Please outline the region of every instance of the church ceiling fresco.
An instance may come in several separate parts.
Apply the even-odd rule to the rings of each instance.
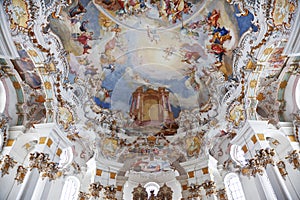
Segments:
[[[23,123],[57,122],[70,140],[74,142],[82,141],[87,143],[86,148],[97,155],[97,159],[104,158],[122,163],[130,160],[130,168],[138,172],[166,171],[171,169],[170,164],[176,160],[185,161],[198,158],[207,153],[223,137],[233,137],[243,125],[246,119],[258,116],[262,118],[279,117],[273,113],[279,111],[267,107],[275,102],[279,96],[269,96],[270,89],[279,90],[271,78],[276,77],[286,62],[286,58],[282,54],[297,7],[297,1],[283,0],[275,0],[270,3],[264,3],[258,9],[252,1],[213,0],[209,1],[195,0],[130,1],[112,0],[92,0],[44,1],[40,2],[17,0],[8,0],[3,3],[21,58],[13,61],[14,69],[19,75],[27,95],[25,110],[32,111]],[[264,65],[260,67],[252,63],[258,61]],[[256,106],[261,107],[257,116]]]

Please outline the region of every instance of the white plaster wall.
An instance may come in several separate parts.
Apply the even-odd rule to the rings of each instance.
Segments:
[[[124,184],[123,193],[123,200],[127,200],[132,199],[133,195],[132,197],[132,192],[134,188],[138,186],[138,183],[132,181],[128,181]]]
[[[0,81],[0,113],[4,113],[3,112],[5,108],[6,102],[6,94],[5,89],[2,83],[2,81]]]
[[[182,192],[181,185],[177,179],[176,180],[176,175],[179,175],[178,174],[172,171],[169,171],[165,172],[145,174],[141,173],[142,174],[138,174],[132,173],[134,174],[128,174],[128,181],[124,184],[123,193],[123,198],[124,200],[128,200],[132,199],[132,193],[134,188],[138,186],[139,183],[143,186],[149,182],[154,182],[158,184],[161,187],[165,184],[171,188],[173,192],[173,194],[172,198],[175,200],[180,200],[182,196],[181,193]]]
[[[300,82],[299,80],[300,76],[298,75],[291,75],[291,76],[288,82],[287,86],[285,90],[284,97],[285,102],[286,100],[286,105],[285,109],[284,114],[283,114],[286,121],[292,121],[293,119],[291,114],[293,113],[297,113],[295,112],[300,109]]]

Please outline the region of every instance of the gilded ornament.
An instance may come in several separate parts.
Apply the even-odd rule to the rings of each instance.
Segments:
[[[206,192],[206,196],[210,196],[216,193],[216,183],[214,181],[210,180],[206,180],[205,182],[200,185],[204,188],[204,189]]]
[[[296,9],[296,5],[294,3],[290,2],[289,11],[290,13],[294,13]]]
[[[38,55],[36,51],[32,50],[28,50],[27,52],[30,56],[37,57]]]
[[[51,83],[47,81],[44,83],[45,88],[49,90],[51,89]]]
[[[9,174],[9,171],[11,167],[12,169],[17,162],[12,159],[9,155],[5,155],[1,161],[0,160],[0,165],[1,177],[2,177],[7,174]]]
[[[59,112],[58,110],[59,116],[58,114],[59,119],[59,123],[63,125],[64,129],[67,129],[70,125],[71,124],[73,123],[74,118],[72,114],[69,110],[68,108],[63,107],[59,107]]]
[[[23,183],[25,177],[28,170],[24,167],[21,165],[19,167],[18,165],[17,173],[15,179],[17,182],[17,184],[19,184]]]
[[[27,5],[25,1],[13,0],[12,0],[10,4],[10,6],[6,7],[7,12],[9,15],[11,23],[11,29],[13,29],[17,27],[21,27],[26,28],[28,27],[27,23],[29,20],[29,16],[28,9]],[[12,17],[15,16],[17,17]]]
[[[263,93],[259,93],[256,98],[258,101],[262,101],[266,98],[265,97]]]
[[[89,187],[89,194],[93,197],[100,197],[100,192],[103,188],[104,186],[99,182],[94,182],[96,183],[91,183]]]
[[[246,70],[254,70],[256,67],[254,63],[250,60],[245,67]]]
[[[15,89],[21,89],[21,84],[20,86],[19,82],[13,82],[13,85]]]
[[[285,178],[288,174],[287,170],[286,172],[286,167],[284,162],[282,161],[278,161],[276,165],[277,165],[279,171],[284,180],[285,180]]]
[[[267,48],[263,51],[264,56],[265,55],[270,55],[273,50],[273,48],[271,47],[269,47]]]
[[[245,117],[243,113],[243,109],[244,110],[242,106],[243,105],[236,105],[236,107],[235,105],[231,111],[230,110],[230,115],[229,120],[233,122],[234,122],[235,127],[236,126],[239,126],[241,122],[245,119]]]
[[[282,89],[286,88],[287,84],[287,81],[285,80],[281,82],[280,85],[280,89]]]
[[[257,81],[256,80],[252,80],[251,82],[250,80],[250,86],[251,88],[255,88],[257,84]]]
[[[294,150],[290,151],[288,155],[284,158],[287,159],[290,164],[292,164],[294,169],[296,169],[300,170],[300,154],[299,150]]]

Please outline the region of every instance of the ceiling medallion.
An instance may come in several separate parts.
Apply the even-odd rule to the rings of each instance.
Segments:
[[[229,107],[228,112],[229,110],[228,116],[229,114],[228,120],[233,123],[231,124],[236,128],[242,127],[241,126],[245,120],[245,110],[242,103],[236,102],[235,102]]]
[[[72,112],[66,107],[59,107],[58,110],[57,119],[58,123],[62,125],[63,129],[66,130],[73,124],[74,124],[74,118]]]
[[[158,29],[168,29],[182,26],[183,21],[187,21],[193,18],[194,15],[205,5],[205,1],[191,1],[181,0],[172,2],[166,1],[133,1],[129,2],[119,1],[112,1],[94,0],[93,2],[97,9],[102,13],[109,19],[116,23],[126,27],[130,29],[145,30],[149,27],[154,27]],[[141,24],[136,24],[137,19]]]

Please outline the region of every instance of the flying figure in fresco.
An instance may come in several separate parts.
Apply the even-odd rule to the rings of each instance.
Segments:
[[[189,64],[191,64],[195,62],[198,63],[198,59],[199,60],[201,56],[199,52],[196,52],[186,51],[184,55],[184,57],[181,61],[181,62],[185,62]]]
[[[79,0],[78,3],[75,7],[74,7],[69,10],[69,14],[71,18],[72,18],[80,14],[85,13],[87,12],[85,11],[87,11],[84,7],[80,2]]]
[[[105,69],[111,70],[111,73],[114,72],[115,68],[115,65],[111,64],[107,65],[109,66],[103,66],[104,70]]]
[[[175,51],[174,47],[168,47],[163,50],[165,54],[163,57],[167,60],[169,60],[169,57],[173,55],[176,50]]]
[[[221,44],[222,46],[224,42],[228,40],[231,40],[232,36],[229,33],[231,32],[224,27],[220,28],[221,27],[218,27],[213,30],[213,35],[212,39],[208,40],[212,43]]]
[[[104,53],[103,51],[100,55],[100,63],[104,64],[113,63],[116,61],[115,56],[114,58],[113,52],[116,46],[117,41],[116,37],[114,37],[105,44],[105,48]]]
[[[152,31],[148,25],[147,27],[147,35],[152,43],[153,41],[157,44],[160,38],[159,35],[156,30],[153,29]]]
[[[210,11],[205,19],[209,32],[209,35],[213,36],[209,39],[210,45],[207,45],[208,52],[214,54],[216,58],[216,62],[214,63],[214,67],[218,68],[218,70],[225,68],[225,64],[223,60],[223,58],[226,53],[226,48],[223,46],[224,42],[232,39],[232,37],[230,34],[230,30],[229,30],[223,26],[222,28],[220,25],[219,20],[221,16],[220,11],[214,10]],[[229,76],[225,74],[224,74],[224,76]]]
[[[207,23],[209,26],[218,27],[219,25],[218,21],[220,17],[220,11],[218,11],[214,9],[212,12],[209,12],[206,19]]]
[[[220,44],[214,43],[210,45],[209,53],[210,51],[210,53],[214,53],[217,59],[216,63],[214,64],[218,65],[221,65],[221,63],[223,59],[224,53],[225,55],[226,49]]]
[[[185,72],[185,74],[188,79],[187,78],[187,82],[194,90],[198,91],[200,89],[200,85],[197,81],[197,78],[199,77],[196,76],[197,68],[198,67],[194,66],[190,68],[188,68]]]
[[[87,33],[89,32],[84,32],[80,34],[79,35],[77,38],[74,39],[83,45],[83,54],[89,54],[88,50],[92,48],[90,47],[92,46],[88,45],[88,40],[92,40],[93,38],[92,39],[93,32]]]
[[[79,26],[80,31],[85,32],[87,32],[87,27],[86,27],[89,22],[90,21],[86,20],[82,22],[81,23],[80,28]]]
[[[110,92],[112,92],[112,90],[108,90],[105,88],[100,88],[102,89],[98,90],[96,94],[93,98],[94,101],[96,105],[102,108],[110,108]]]

